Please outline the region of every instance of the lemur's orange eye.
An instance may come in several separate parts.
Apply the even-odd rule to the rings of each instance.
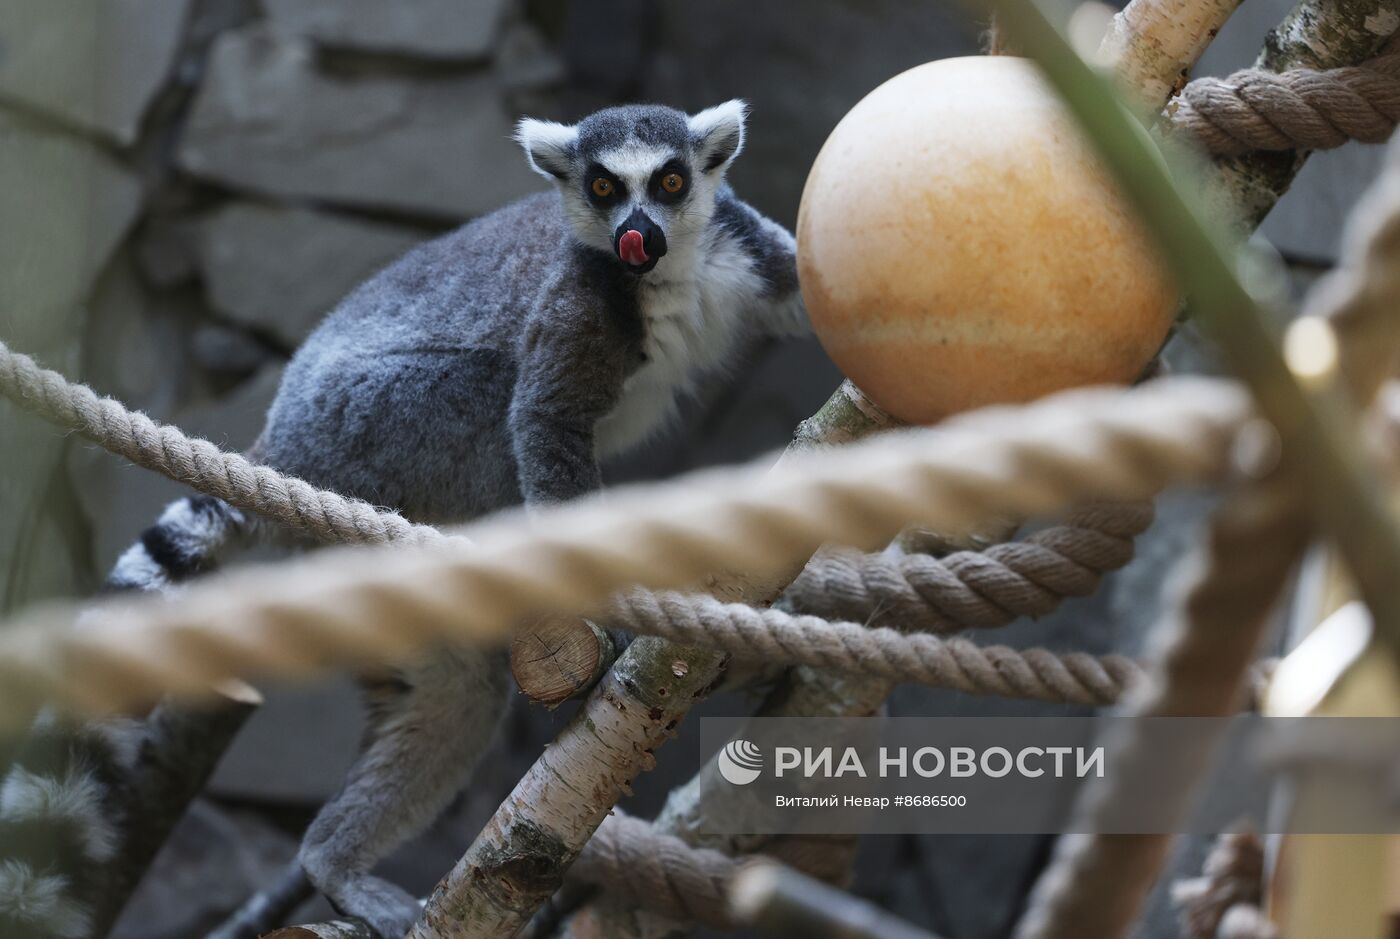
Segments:
[[[592,190],[595,195],[601,198],[606,198],[610,196],[614,193],[615,187],[612,181],[602,177],[597,177],[592,183]]]
[[[664,191],[671,194],[675,194],[681,191],[684,186],[684,179],[680,174],[674,173],[670,173],[663,177],[661,181],[661,185]]]

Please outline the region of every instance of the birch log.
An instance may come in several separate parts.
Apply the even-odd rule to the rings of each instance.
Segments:
[[[1104,46],[1114,59],[1123,83],[1138,89],[1137,104],[1150,112],[1160,109],[1174,90],[1179,77],[1187,71],[1238,4],[1236,0],[1135,0],[1115,18]],[[791,671],[757,712],[760,717],[793,716],[854,716],[874,713],[889,695],[893,684],[877,678],[832,673],[799,666]],[[725,787],[711,762],[687,783],[673,791],[656,823],[690,842],[734,853],[748,853],[760,848],[782,857],[785,841],[739,836],[701,836],[710,815],[723,811]],[[577,939],[650,939],[684,934],[684,925],[643,911],[629,910],[603,899],[580,910],[567,925],[567,933]],[[818,416],[800,426],[797,439],[802,440],[810,425],[819,427],[828,408],[843,416],[835,429],[847,441],[878,429],[874,422],[863,420],[868,399],[848,380]],[[830,435],[806,433],[809,439]]]
[[[518,631],[512,639],[510,653],[511,670],[520,689],[531,701],[551,709],[592,689],[626,646],[624,637],[612,634],[586,619],[572,616],[550,616]]]
[[[1302,0],[1267,37],[1255,67],[1276,71],[1298,68],[1327,69],[1356,64],[1378,53],[1400,26],[1400,7],[1392,0]],[[1233,219],[1248,230],[1257,226],[1287,190],[1308,157],[1308,152],[1276,151],[1215,160],[1207,184],[1207,192],[1221,219]]]
[[[255,689],[241,683],[228,683],[217,701],[201,708],[163,701],[146,720],[137,760],[130,776],[118,782],[113,810],[129,821],[119,850],[98,874],[93,893],[95,935],[105,936],[187,808],[203,788],[229,744],[263,700]]]
[[[638,639],[600,684],[577,715],[524,776],[446,878],[438,885],[410,939],[513,937],[561,885],[563,874],[636,776],[654,766],[653,751],[672,735],[677,724],[694,702],[705,696],[721,674],[725,656],[713,649],[679,647],[655,638]]]
[[[590,696],[578,714],[534,764],[430,898],[423,918],[408,939],[447,939],[515,936],[563,882],[563,874],[636,776],[654,766],[653,750],[671,737],[688,710],[722,679],[727,657],[715,648],[683,647],[652,637],[635,641]],[[852,440],[894,423],[847,382],[814,417],[800,426],[788,452]],[[759,578],[737,571],[717,573],[701,588],[724,600],[763,604],[771,601],[800,570],[794,569],[778,577]]]
[[[1150,116],[1158,112],[1185,83],[1190,70],[1227,20],[1239,6],[1241,0],[1134,0],[1114,17],[1098,53],[1099,63],[1113,70],[1122,91],[1141,114]]]
[[[346,920],[319,924],[287,927],[268,934],[262,939],[382,939],[366,924],[357,920]]]

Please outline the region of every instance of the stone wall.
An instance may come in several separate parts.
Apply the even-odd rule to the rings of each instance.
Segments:
[[[834,120],[878,81],[926,57],[969,49],[968,39],[933,2],[804,2],[799,23],[789,2],[642,3],[629,0],[100,0],[0,0],[0,170],[4,170],[3,300],[6,338],[135,406],[238,447],[251,443],[282,362],[340,296],[410,245],[540,187],[508,137],[522,113],[568,119],[615,101],[646,97],[695,109],[737,95],[755,105],[751,150],[736,168],[736,185],[763,208],[791,224],[807,167]],[[93,588],[120,548],[177,489],[12,415],[0,410],[14,465],[0,484],[0,607]],[[790,364],[751,369],[757,400],[727,394],[700,407],[713,448],[685,427],[659,459],[641,453],[612,470],[615,478],[648,477],[775,447],[836,378],[817,349],[772,352]]]

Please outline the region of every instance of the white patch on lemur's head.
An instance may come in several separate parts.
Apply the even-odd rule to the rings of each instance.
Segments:
[[[709,173],[725,171],[742,150],[745,141],[748,106],[743,100],[733,99],[689,117],[689,122],[692,138],[692,147],[702,171]]]
[[[90,933],[91,925],[89,913],[85,907],[68,896],[70,885],[66,877],[49,874],[39,874],[26,864],[14,859],[0,860],[0,914],[20,922],[33,924],[35,934],[52,936],[58,939],[83,939]]]
[[[529,118],[524,118],[518,123],[515,138],[525,151],[530,166],[536,172],[554,182],[566,181],[574,172],[574,152],[578,138],[578,128],[574,126]]]
[[[81,839],[84,856],[95,862],[105,862],[113,857],[119,842],[118,832],[108,819],[104,803],[104,788],[93,776],[80,768],[70,767],[61,779],[35,773],[21,767],[14,767],[0,787],[0,819],[13,822],[57,822],[70,823]]]
[[[673,147],[646,144],[636,140],[630,140],[623,145],[598,153],[595,158],[597,163],[608,172],[622,180],[632,193],[644,192],[651,177],[669,161],[679,156]]]

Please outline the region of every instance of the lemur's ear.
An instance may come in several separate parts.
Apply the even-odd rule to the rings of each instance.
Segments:
[[[577,127],[527,118],[521,120],[517,126],[515,138],[525,151],[531,168],[545,177],[555,181],[568,179],[578,139]]]
[[[744,100],[734,99],[690,116],[689,125],[693,146],[704,171],[711,172],[727,166],[742,150],[745,137],[745,123],[748,107]]]

